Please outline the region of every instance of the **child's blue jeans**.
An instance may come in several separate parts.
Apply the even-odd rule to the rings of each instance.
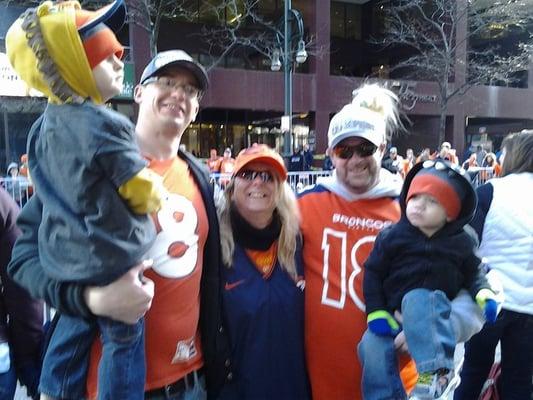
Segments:
[[[0,400],[12,400],[15,394],[17,383],[17,379],[14,366],[12,361],[9,368],[7,371],[0,373]]]
[[[144,346],[144,320],[139,320],[136,324],[131,325],[100,317],[90,321],[66,315],[61,315],[56,325],[44,358],[39,388],[40,392],[57,399],[84,399],[86,395],[86,381],[89,363],[89,354],[96,335],[100,331],[102,344],[102,357],[99,364],[98,375],[98,399],[119,399],[144,400],[145,369]]]
[[[406,294],[402,301],[402,308],[403,326],[409,351],[415,362],[419,373],[426,372],[432,372],[441,368],[454,369],[455,336],[450,321],[450,302],[442,291],[432,291],[425,289],[414,289]],[[399,376],[398,363],[394,346],[394,338],[390,336],[378,336],[367,329],[357,349],[363,370],[362,382],[363,390],[363,396],[364,400],[381,399],[408,399]]]

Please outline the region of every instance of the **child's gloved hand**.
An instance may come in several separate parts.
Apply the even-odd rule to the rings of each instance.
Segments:
[[[477,293],[475,298],[478,305],[483,310],[486,321],[492,323],[496,321],[498,312],[498,307],[499,303],[497,299],[496,295],[492,290],[484,288]]]
[[[157,174],[147,168],[144,168],[129,180],[119,187],[118,192],[120,196],[124,199],[132,211],[136,214],[147,214],[158,211],[161,207],[163,201],[167,195],[167,193],[164,187],[162,178]]]
[[[400,328],[398,323],[390,313],[384,310],[376,310],[367,315],[367,319],[368,327],[370,331],[377,335],[382,336],[390,336],[394,337],[400,332]]]

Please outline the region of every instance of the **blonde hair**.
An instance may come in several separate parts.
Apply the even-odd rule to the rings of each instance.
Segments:
[[[390,90],[378,84],[370,84],[366,83],[352,92],[352,104],[359,107],[368,109],[380,115],[383,119],[385,123],[385,140],[389,141],[395,131],[405,129],[400,117],[401,113],[399,108],[400,102],[398,96]]]
[[[297,275],[295,257],[296,250],[299,237],[299,213],[294,193],[286,181],[276,180],[276,210],[279,216],[281,224],[281,231],[278,240],[277,257],[282,269],[286,270],[294,279]],[[224,195],[220,197],[217,203],[217,211],[219,219],[222,259],[224,264],[231,269],[233,262],[233,255],[235,248],[230,210],[235,187],[235,178],[233,177],[224,191]]]

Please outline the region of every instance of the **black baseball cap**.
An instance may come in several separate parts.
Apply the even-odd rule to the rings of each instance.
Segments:
[[[85,10],[76,11],[78,15],[84,17],[85,21],[83,25],[78,27],[78,31],[83,40],[95,32],[94,31],[99,29],[99,25],[103,23],[116,34],[124,25],[126,18],[126,6],[123,0],[115,0],[114,2],[94,12]],[[94,14],[93,18],[90,17]]]
[[[149,63],[145,68],[142,74],[140,82],[141,86],[148,79],[157,75],[164,69],[171,66],[178,66],[188,70],[193,74],[197,81],[201,91],[204,92],[208,89],[209,81],[207,73],[204,67],[183,50],[170,50],[158,53]]]

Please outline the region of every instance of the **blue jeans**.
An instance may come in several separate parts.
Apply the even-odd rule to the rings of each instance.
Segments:
[[[54,330],[44,358],[39,388],[40,392],[48,395],[56,399],[82,399],[86,397],[86,380],[88,368],[90,350],[97,333],[100,332],[103,347],[98,372],[98,385],[99,399],[125,399],[140,400],[144,398],[145,371],[144,346],[144,321],[140,320],[133,326],[105,318],[97,318],[91,321],[65,315],[61,315]]]
[[[203,375],[196,372],[193,372],[194,378],[193,384],[187,387],[183,390],[176,393],[171,394],[159,395],[154,395],[146,396],[146,399],[151,400],[206,400],[207,396],[205,378]]]
[[[406,294],[402,300],[402,308],[403,326],[409,351],[416,364],[418,373],[432,372],[441,368],[454,369],[454,354],[456,342],[453,328],[450,320],[451,304],[446,295],[441,290],[432,291],[425,289],[414,289]]]
[[[510,400],[525,400],[531,398],[532,388],[531,380],[532,374],[533,346],[533,316],[503,309],[494,324],[486,324],[480,332],[474,336],[465,345],[465,359],[461,375],[461,383],[454,395],[454,400],[464,400],[477,399],[483,385],[494,362],[495,349],[499,340],[501,344],[501,375],[499,381],[498,388],[501,399]]]
[[[443,292],[424,289],[414,289],[405,295],[402,302],[403,327],[410,353],[415,361],[418,372],[432,372],[440,368],[454,369],[453,359],[455,347],[455,339],[452,326],[449,319],[451,309],[450,302]],[[406,394],[399,376],[396,353],[394,346],[394,338],[389,336],[378,336],[367,329],[359,345],[358,351],[363,371],[362,377],[363,395],[364,400],[385,399],[407,399]]]
[[[368,330],[364,333],[361,341],[358,346],[358,354],[362,367],[362,387],[363,399],[368,400],[406,400],[407,396],[399,375],[398,362],[394,345],[394,338],[390,336],[379,336]]]
[[[3,373],[0,373],[0,400],[13,400],[16,389],[17,383],[17,379],[13,363],[11,363],[10,369]]]

